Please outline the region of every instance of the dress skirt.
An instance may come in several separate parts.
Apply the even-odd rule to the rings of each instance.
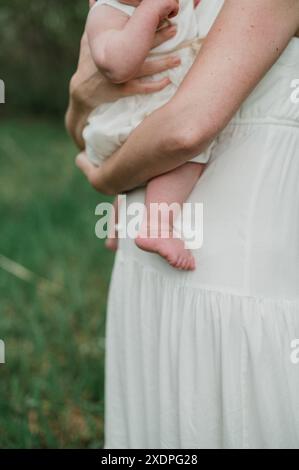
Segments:
[[[203,247],[194,251],[197,265],[196,271],[187,273],[175,270],[157,256],[140,251],[131,239],[120,240],[110,288],[107,326],[105,447],[109,449],[193,449],[299,448],[299,106],[291,97],[291,82],[299,73],[299,39],[293,39],[281,57],[243,105],[232,121],[218,138],[206,170],[189,198],[190,203],[203,203]],[[144,191],[140,189],[130,194],[126,204],[144,201]]]

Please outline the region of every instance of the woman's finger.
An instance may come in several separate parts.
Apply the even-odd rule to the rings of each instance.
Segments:
[[[148,60],[142,65],[141,69],[136,78],[140,78],[148,76],[150,76],[163,72],[172,68],[178,67],[181,63],[179,56],[166,56],[159,59],[152,60]]]
[[[96,3],[96,0],[89,0],[89,4],[90,8]]]
[[[177,32],[177,27],[174,25],[167,25],[156,32],[154,41],[153,48],[157,47],[175,36]]]
[[[85,152],[81,152],[76,158],[76,165],[82,172],[86,177],[90,183],[94,184],[94,180],[95,172],[96,168],[95,167],[88,159]]]
[[[170,79],[166,77],[160,80],[153,80],[145,81],[141,79],[132,80],[128,82],[123,85],[123,93],[125,96],[129,96],[137,94],[149,94],[154,93],[160,91],[165,88],[171,83]]]

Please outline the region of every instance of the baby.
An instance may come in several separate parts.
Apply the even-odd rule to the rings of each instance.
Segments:
[[[196,0],[143,0],[138,7],[125,5],[116,0],[98,0],[91,10],[87,22],[87,32],[92,56],[95,63],[113,83],[125,82],[136,76],[146,58],[176,52],[180,57],[181,64],[177,67],[152,78],[168,77],[170,84],[162,91],[149,95],[138,95],[119,99],[117,102],[101,105],[92,112],[83,134],[86,144],[86,152],[88,157],[95,165],[99,165],[113,154],[126,140],[132,131],[151,113],[168,102],[173,96],[195,60],[198,42],[195,9]],[[195,261],[191,251],[186,248],[183,240],[176,236],[174,228],[174,216],[170,217],[169,207],[175,202],[180,208],[188,197],[202,173],[205,165],[209,158],[209,150],[176,169],[155,178],[148,182],[146,189],[145,203],[146,209],[140,231],[135,241],[136,245],[143,250],[159,254],[173,267],[183,270],[195,270]],[[177,34],[165,43],[151,51],[156,31],[169,21],[176,25]],[[150,216],[152,203],[161,206],[159,223],[154,222]],[[112,236],[108,239],[107,246],[113,249],[117,249],[117,240]]]

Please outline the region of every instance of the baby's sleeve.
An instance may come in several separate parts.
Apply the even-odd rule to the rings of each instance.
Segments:
[[[120,3],[118,0],[97,0],[97,1],[93,7],[91,8],[95,8],[98,6],[103,5],[107,5],[122,11],[129,16],[132,16],[134,12],[136,7],[131,6]]]

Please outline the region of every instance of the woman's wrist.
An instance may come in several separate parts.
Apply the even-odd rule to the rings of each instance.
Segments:
[[[96,94],[96,89],[93,87],[97,80],[93,80],[93,76],[84,75],[85,69],[81,70],[81,72],[77,71],[73,76],[70,83],[70,90],[69,94],[70,98],[65,120],[66,128],[81,151],[85,146],[82,134],[89,115],[95,106],[95,105],[90,98],[89,93],[92,96]]]
[[[65,119],[65,124],[67,129],[69,133],[80,150],[83,150],[85,146],[84,141],[82,134],[87,121],[88,115],[90,114],[90,110],[79,101],[71,95],[70,100]]]

